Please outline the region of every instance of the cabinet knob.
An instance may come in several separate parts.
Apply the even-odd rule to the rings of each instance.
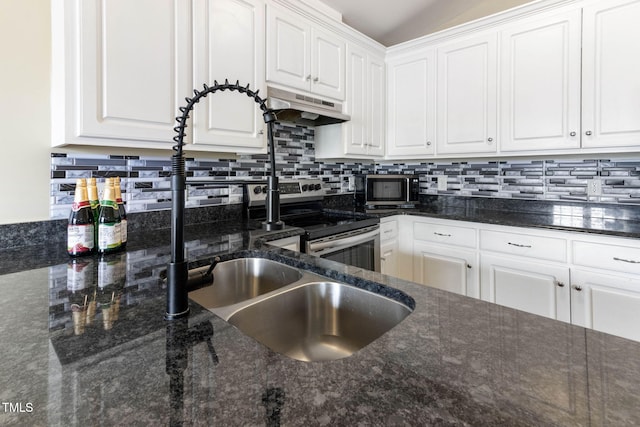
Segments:
[[[259,135],[263,135],[264,134],[264,130],[260,130],[258,133]]]
[[[587,131],[586,130],[585,135],[590,136],[592,135],[592,132],[591,131]]]
[[[493,141],[493,138],[491,137],[490,137],[486,140],[490,143],[494,142]]]
[[[471,269],[473,267],[471,265],[467,264],[466,267],[467,269]]]
[[[317,83],[319,80],[319,79],[320,78],[316,77],[312,80]]]
[[[311,75],[307,75],[306,77],[306,81],[310,81],[311,77]]]
[[[428,146],[432,145],[431,144],[431,141],[427,141],[426,144]]]
[[[571,131],[573,132],[570,132],[570,136],[572,137],[576,136],[576,132],[575,131]]]
[[[562,282],[557,282],[557,286],[559,287],[563,287],[566,285]]]
[[[572,288],[577,291],[582,291],[583,288],[581,286],[577,285],[573,285]]]

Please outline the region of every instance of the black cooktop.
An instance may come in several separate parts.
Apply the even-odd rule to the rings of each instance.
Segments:
[[[309,212],[293,214],[288,213],[282,216],[282,220],[288,225],[305,229],[304,239],[311,240],[342,233],[379,224],[379,218],[370,216],[356,212],[348,212],[317,211],[313,212]]]

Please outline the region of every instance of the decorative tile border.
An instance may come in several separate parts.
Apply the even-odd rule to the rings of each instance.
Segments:
[[[501,160],[497,161],[390,163],[371,164],[354,161],[327,162],[315,161],[314,129],[290,124],[276,124],[274,135],[276,146],[276,166],[279,176],[286,178],[321,177],[333,194],[348,192],[348,177],[353,173],[408,174],[419,174],[422,194],[545,200],[560,200],[599,203],[640,204],[640,159],[554,160]],[[51,186],[50,219],[63,219],[68,217],[77,178],[97,177],[100,188],[105,177],[117,176],[121,177],[123,197],[128,212],[145,212],[170,209],[170,181],[171,162],[169,158],[148,156],[74,155],[53,153],[51,159]],[[237,159],[187,159],[186,168],[189,177],[221,180],[228,179],[263,179],[270,173],[267,154],[240,155]],[[213,183],[211,185],[189,186],[186,204],[188,208],[238,204],[242,203],[242,186]],[[598,176],[603,180],[603,196],[588,197],[586,191],[587,181]],[[437,191],[437,175],[447,175],[447,191]]]

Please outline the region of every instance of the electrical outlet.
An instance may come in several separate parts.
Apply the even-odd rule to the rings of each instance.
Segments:
[[[449,178],[445,175],[440,175],[438,176],[437,177],[437,187],[438,191],[446,191],[447,189],[447,178]]]
[[[587,195],[590,196],[601,196],[602,194],[602,182],[600,178],[594,178],[587,181]]]
[[[355,180],[355,176],[351,175],[349,176],[348,177],[348,191],[355,191],[356,189]]]

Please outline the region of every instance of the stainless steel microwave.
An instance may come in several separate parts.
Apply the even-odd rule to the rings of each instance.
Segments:
[[[413,207],[418,203],[419,191],[419,181],[417,176],[413,175],[357,175],[355,180],[356,200],[357,204],[363,206],[380,207],[384,206],[403,207]]]

